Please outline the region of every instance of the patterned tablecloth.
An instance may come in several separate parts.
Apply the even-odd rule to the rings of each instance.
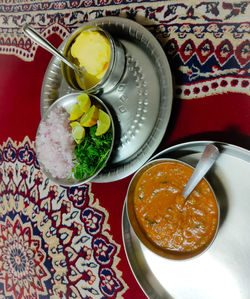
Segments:
[[[169,60],[174,80],[174,88],[175,94],[171,119],[164,138],[159,147],[158,151],[168,146],[185,141],[198,140],[214,140],[228,142],[250,149],[250,93],[249,78],[250,54],[249,31],[250,1],[189,1],[167,0],[163,1],[109,0],[36,1],[32,0],[1,0],[0,5],[0,266],[0,298],[145,298],[130,269],[123,247],[121,225],[122,208],[130,177],[111,183],[100,184],[90,183],[77,187],[68,188],[56,185],[45,176],[40,170],[34,149],[34,140],[40,117],[40,95],[43,78],[50,59],[51,55],[33,43],[22,32],[22,27],[26,22],[30,24],[57,47],[78,26],[92,19],[108,16],[118,16],[131,19],[143,25],[154,34],[161,44]]]

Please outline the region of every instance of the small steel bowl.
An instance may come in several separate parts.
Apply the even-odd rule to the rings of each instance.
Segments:
[[[127,191],[126,200],[126,205],[129,222],[135,233],[140,242],[150,250],[156,254],[162,257],[173,260],[184,260],[199,256],[200,254],[204,252],[210,247],[214,240],[217,234],[219,226],[220,212],[219,205],[217,199],[213,190],[211,186],[205,178],[204,179],[210,188],[213,194],[216,203],[217,209],[217,226],[214,235],[212,239],[209,243],[202,247],[192,251],[182,252],[168,249],[161,247],[152,242],[140,225],[138,220],[136,214],[134,206],[134,195],[137,183],[143,174],[150,168],[161,163],[172,162],[177,162],[182,164],[188,166],[193,169],[193,167],[188,164],[178,160],[165,158],[158,159],[152,160],[148,162],[135,173],[131,180]]]
[[[68,94],[62,97],[57,100],[51,105],[43,116],[38,127],[36,135],[35,148],[36,146],[37,159],[42,170],[45,175],[54,182],[60,185],[69,186],[75,186],[83,184],[90,181],[100,173],[107,164],[112,152],[114,143],[115,135],[115,131],[113,117],[108,108],[99,98],[94,95],[89,95],[92,104],[96,105],[99,109],[100,108],[109,115],[111,120],[112,140],[109,153],[106,158],[102,163],[102,167],[98,168],[94,175],[85,178],[81,180],[75,179],[72,175],[66,178],[58,178],[53,176],[46,168],[41,160],[39,156],[39,149],[37,143],[37,139],[40,133],[41,124],[46,121],[49,115],[52,110],[57,108],[61,108],[66,111],[72,104],[77,103],[77,96],[83,93],[81,92],[76,93]]]
[[[77,64],[75,60],[71,55],[71,47],[74,42],[76,38],[81,32],[86,31],[97,31],[106,36],[110,44],[111,48],[111,55],[109,65],[107,70],[104,76],[98,83],[94,85],[84,89],[85,92],[93,94],[100,94],[110,92],[117,85],[121,78],[124,72],[125,68],[125,50],[123,46],[120,41],[114,38],[105,30],[100,27],[96,26],[89,26],[86,24],[73,32],[66,40],[66,44],[63,50],[63,54],[71,61]],[[84,90],[80,86],[75,74],[75,71],[63,62],[61,65],[62,69],[62,73],[65,80],[71,87],[77,90]]]

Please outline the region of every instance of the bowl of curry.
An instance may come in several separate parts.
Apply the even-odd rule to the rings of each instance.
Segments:
[[[188,259],[199,255],[207,249],[211,245],[215,238],[218,230],[220,213],[218,203],[214,192],[207,180],[203,178],[186,200],[181,194],[193,171],[193,167],[181,161],[170,159],[157,159],[149,162],[136,172],[129,185],[126,198],[126,203],[129,222],[138,238],[148,249],[161,256],[169,259],[180,260]]]

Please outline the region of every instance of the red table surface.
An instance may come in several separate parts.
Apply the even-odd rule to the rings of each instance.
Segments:
[[[175,144],[188,141],[205,140],[223,141],[250,149],[250,97],[244,94],[230,93],[226,93],[198,99],[188,100],[174,99],[171,117],[164,137],[156,152]],[[12,140],[22,141],[25,136],[29,136],[30,140],[34,140],[36,132],[40,119],[40,95],[44,74],[52,56],[44,50],[38,47],[34,61],[30,62],[25,62],[15,56],[9,55],[0,55],[0,133],[1,143],[6,141],[9,136]],[[98,198],[101,206],[105,207],[109,213],[109,223],[111,228],[110,232],[116,242],[122,245],[121,215],[127,188],[131,177],[129,177],[116,182],[99,184],[95,183],[92,184],[92,190],[95,198]],[[123,246],[122,246],[119,254],[120,261],[117,267],[123,272],[122,276],[129,288],[124,295],[124,298],[142,298],[145,296],[141,290],[134,277],[128,263]],[[60,45],[61,39],[56,36],[51,36],[50,39],[54,45]]]
[[[228,92],[228,93],[190,100],[173,99],[173,104],[171,118],[165,135],[159,148],[161,149],[174,144],[187,141],[200,140],[213,140],[226,142],[250,149],[250,127],[249,123],[250,111],[250,103],[248,95]],[[10,136],[13,140],[22,140],[27,134],[33,141],[40,119],[40,96],[43,79],[45,71],[52,56],[43,49],[38,48],[34,61],[27,63],[14,56],[8,55],[0,55],[0,93],[1,133],[0,137],[3,142]],[[59,37],[54,36],[53,44],[60,43]]]

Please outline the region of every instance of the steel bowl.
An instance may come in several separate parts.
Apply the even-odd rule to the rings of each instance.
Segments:
[[[150,168],[161,163],[170,162],[177,162],[182,164],[188,166],[193,169],[193,167],[188,164],[178,160],[165,158],[161,158],[149,161],[135,173],[131,180],[127,191],[126,200],[125,204],[126,204],[128,220],[137,237],[140,242],[150,250],[156,254],[162,257],[173,260],[184,260],[196,257],[207,250],[211,245],[216,237],[219,227],[220,211],[218,202],[214,192],[211,186],[208,181],[204,178],[211,190],[215,200],[217,208],[217,224],[215,232],[213,237],[209,243],[204,246],[192,251],[182,252],[181,251],[169,250],[159,246],[149,239],[145,232],[140,225],[137,219],[136,213],[134,207],[134,195],[137,183],[143,174]]]
[[[100,108],[109,115],[111,120],[112,140],[110,149],[109,153],[106,158],[102,163],[102,165],[92,176],[84,178],[85,179],[79,180],[72,175],[66,178],[59,178],[54,176],[47,170],[39,156],[39,151],[37,139],[40,133],[41,124],[46,121],[49,115],[52,110],[60,107],[61,108],[66,111],[72,104],[77,103],[77,96],[83,92],[77,92],[79,93],[74,93],[66,95],[62,97],[57,100],[51,105],[43,116],[37,129],[35,145],[37,155],[37,159],[42,170],[45,175],[54,182],[60,185],[69,186],[75,186],[83,184],[90,181],[100,173],[107,164],[112,152],[115,138],[115,131],[113,118],[111,113],[108,107],[104,103],[104,102],[94,95],[89,94],[91,101],[91,103],[95,105]]]
[[[80,27],[76,30],[67,38],[65,42],[65,46],[63,50],[63,54],[71,61],[77,64],[77,62],[71,55],[71,47],[77,37],[81,32],[86,31],[95,31],[99,32],[105,36],[108,40],[110,44],[111,50],[111,55],[109,65],[107,70],[103,78],[96,84],[92,86],[85,88],[81,87],[75,73],[75,71],[63,62],[61,63],[62,73],[65,80],[71,87],[77,90],[83,90],[88,93],[95,94],[100,94],[110,92],[118,83],[122,77],[124,73],[125,67],[125,50],[123,46],[120,41],[114,38],[105,30],[98,26],[90,26],[86,24]]]

